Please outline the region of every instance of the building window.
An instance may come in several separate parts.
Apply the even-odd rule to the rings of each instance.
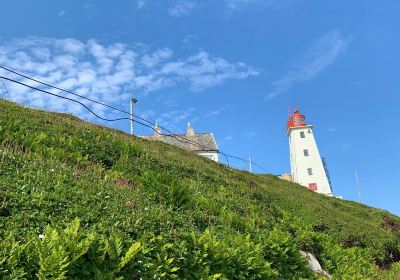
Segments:
[[[309,185],[309,189],[315,191],[317,191],[317,184],[315,183],[310,183]]]
[[[308,175],[312,176],[310,175],[313,175],[313,171],[312,168],[307,168],[308,174]]]
[[[300,135],[301,138],[305,138],[305,134],[303,130],[302,132],[301,130]]]
[[[309,156],[309,152],[308,149],[304,149],[303,152],[305,157],[306,155],[306,157]]]

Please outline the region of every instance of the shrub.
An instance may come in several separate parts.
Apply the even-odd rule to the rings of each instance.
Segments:
[[[338,279],[370,279],[376,276],[377,268],[374,262],[372,254],[369,250],[356,247],[346,249],[337,244],[328,235],[319,233],[315,235],[316,239],[317,257],[321,262],[321,265]]]
[[[377,278],[379,279],[385,279],[396,280],[400,279],[400,262],[397,262],[392,264],[389,270],[385,271],[381,271],[380,277]]]
[[[178,264],[182,268],[178,271],[180,278],[191,279],[267,279],[276,277],[276,273],[271,267],[271,263],[265,260],[261,244],[254,243],[249,236],[239,235],[224,235],[224,239],[217,239],[208,229],[201,234],[193,233],[183,236],[179,245],[179,253]]]
[[[146,172],[141,178],[143,190],[151,200],[165,205],[173,208],[174,209],[180,209],[185,206],[190,202],[190,192],[189,188],[182,185],[181,184],[177,177],[164,173]]]
[[[43,235],[30,237],[27,242],[23,244],[15,241],[10,237],[2,242],[0,254],[0,278],[5,279],[16,279],[21,278],[36,279],[92,279],[99,275],[104,279],[114,279],[121,275],[121,271],[128,263],[132,261],[141,248],[141,244],[137,242],[132,245],[123,254],[123,246],[122,239],[117,235],[113,235],[109,237],[99,236],[93,232],[85,233],[80,230],[80,222],[77,218],[64,230],[55,229],[49,226],[46,228]]]
[[[287,232],[276,227],[261,239],[266,260],[270,261],[273,267],[278,273],[280,279],[311,279],[314,277],[307,265],[305,258],[300,253],[299,248],[296,243],[294,238]]]

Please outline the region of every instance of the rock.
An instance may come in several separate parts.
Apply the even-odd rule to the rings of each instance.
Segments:
[[[331,279],[331,276],[327,271],[323,270],[320,264],[313,254],[307,252],[301,251],[300,250],[301,255],[307,258],[308,262],[308,265],[313,272],[324,276],[328,279]]]

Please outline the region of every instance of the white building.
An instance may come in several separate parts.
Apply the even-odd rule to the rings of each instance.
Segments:
[[[289,138],[290,153],[291,173],[293,182],[295,182],[308,188],[316,192],[330,196],[333,195],[328,173],[326,167],[324,160],[321,158],[313,133],[313,125],[306,125],[305,116],[300,114],[296,108],[294,114],[290,116],[287,125],[287,135]]]
[[[156,132],[152,135],[138,136],[146,139],[160,141],[169,144],[174,145],[180,148],[195,152],[197,154],[218,162],[219,158],[218,147],[215,139],[213,133],[195,133],[194,129],[190,123],[188,123],[187,134],[165,134],[161,133],[161,129],[156,125]]]

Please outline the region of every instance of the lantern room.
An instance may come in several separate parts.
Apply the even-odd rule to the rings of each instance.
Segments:
[[[301,114],[300,114],[298,109],[295,109],[293,114],[294,115],[290,116],[290,111],[289,114],[289,118],[287,124],[287,129],[295,127],[301,127],[306,126],[305,116]]]

